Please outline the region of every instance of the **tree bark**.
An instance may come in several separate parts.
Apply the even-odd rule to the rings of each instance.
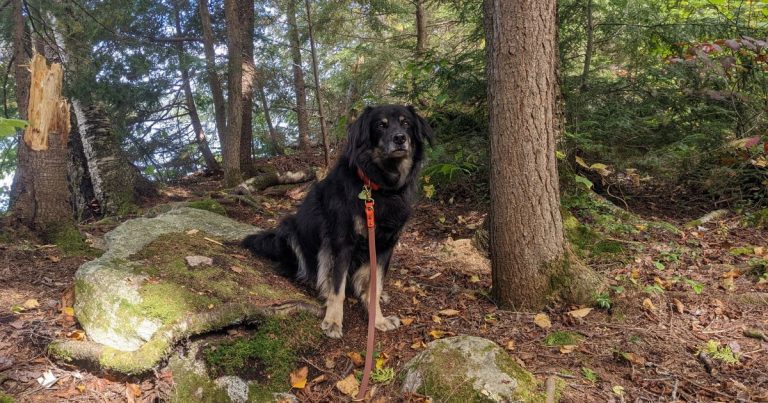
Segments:
[[[427,17],[425,11],[425,7],[424,0],[416,0],[416,30],[417,36],[416,51],[417,55],[423,55],[426,49],[428,43],[427,28]]]
[[[588,78],[593,50],[593,32],[594,28],[593,23],[593,5],[592,0],[587,0],[586,9],[585,11],[587,20],[586,27],[587,40],[586,44],[584,61],[583,66],[583,70],[580,79],[580,90],[585,92],[588,88]]]
[[[331,163],[329,137],[325,119],[324,109],[322,101],[322,92],[320,87],[319,78],[318,65],[313,32],[313,27],[311,15],[310,0],[305,0],[306,15],[308,26],[308,30],[311,53],[315,90],[316,100],[318,107],[318,111],[320,123],[322,139],[324,148],[324,154],[326,167],[330,169]]]
[[[490,123],[490,246],[494,297],[501,305],[518,309],[537,309],[544,305],[552,292],[551,281],[562,272],[568,261],[562,222],[555,152],[557,131],[556,114],[556,81],[555,0],[530,1],[484,0],[486,39],[488,91]]]
[[[256,71],[254,61],[254,37],[253,39],[255,18],[253,1],[240,1],[240,11],[242,19],[243,49],[242,98],[242,124],[240,148],[240,171],[250,174],[253,170],[253,98],[256,75]]]
[[[298,122],[299,140],[299,149],[302,151],[308,151],[310,147],[308,115],[306,96],[306,91],[301,56],[301,46],[296,18],[296,0],[287,0],[287,18],[289,29],[289,36],[293,65],[294,89],[296,97],[296,109]]]
[[[262,77],[258,80],[257,85],[258,93],[267,126],[268,127],[269,135],[274,153],[278,155],[283,155],[284,151],[281,140],[273,124],[270,111],[263,80],[263,73]]]
[[[240,10],[240,0],[224,0],[225,10],[228,56],[228,79],[227,128],[226,135],[221,139],[224,171],[224,182],[226,186],[234,186],[241,182],[240,151],[243,111],[242,95],[243,91],[243,37]]]
[[[185,101],[195,136],[195,141],[209,171],[221,171],[220,165],[213,154],[210,148],[194,101],[194,97],[190,81],[189,69],[186,60],[183,42],[177,42],[175,45],[177,49],[179,64],[179,69],[182,79],[182,85],[185,96]],[[183,31],[181,26],[180,5],[178,1],[174,3],[175,20],[176,36],[183,37]]]
[[[28,68],[30,42],[23,13],[23,0],[12,0],[13,24],[13,41],[15,66],[14,70],[15,92],[19,116],[22,120],[27,118],[27,113],[30,79]],[[22,131],[17,131],[17,166],[10,192],[10,208],[15,209],[24,209],[30,207],[24,203],[17,204],[18,197],[24,192],[24,170],[27,164],[28,148],[21,139]]]
[[[214,106],[214,110],[216,127],[220,142],[223,143],[223,139],[226,134],[227,119],[225,102],[221,83],[216,69],[214,45],[214,39],[210,13],[207,0],[199,0],[199,11],[203,35],[203,40],[207,74]]]

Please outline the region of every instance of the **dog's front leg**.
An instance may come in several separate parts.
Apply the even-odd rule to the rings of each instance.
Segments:
[[[377,286],[375,306],[375,327],[381,331],[387,331],[397,329],[400,325],[400,319],[395,315],[385,317],[382,312],[381,307],[384,277],[388,268],[391,255],[391,251],[377,256],[378,263],[377,272]],[[370,267],[369,263],[365,263],[356,271],[353,277],[353,287],[363,306],[368,313],[369,297],[368,290],[370,275]]]
[[[343,314],[345,295],[347,272],[351,262],[352,248],[346,245],[333,251],[327,249],[320,252],[318,279],[318,289],[321,294],[325,294],[326,306],[325,317],[320,327],[329,338],[341,338],[343,334]]]

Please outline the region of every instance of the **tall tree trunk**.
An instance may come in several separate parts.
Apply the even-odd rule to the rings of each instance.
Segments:
[[[258,80],[257,85],[258,93],[267,126],[268,127],[269,135],[274,153],[278,155],[283,155],[284,151],[281,140],[273,124],[270,111],[263,80],[263,74],[260,80]]]
[[[21,183],[22,189],[12,211],[13,216],[30,228],[52,235],[64,227],[74,225],[74,218],[67,178],[69,157],[67,142],[70,130],[69,104],[60,96],[63,79],[63,71],[60,64],[54,64],[49,67],[43,56],[36,54],[30,64],[30,88],[27,115],[30,125],[25,129],[22,143],[26,146],[26,155],[23,161]]]
[[[240,150],[243,110],[242,100],[243,56],[243,36],[241,24],[240,9],[241,0],[224,0],[226,22],[228,57],[228,77],[227,132],[222,138],[222,148],[224,172],[224,182],[226,186],[233,186],[241,182],[240,157]]]
[[[188,65],[186,61],[186,56],[182,42],[176,42],[176,46],[179,60],[179,69],[182,79],[182,85],[185,96],[185,100],[190,119],[195,135],[195,141],[209,171],[221,171],[220,164],[216,160],[210,148],[197,110],[191,85]],[[177,0],[174,4],[175,20],[176,35],[182,38],[183,34],[181,25],[180,10],[181,6]]]
[[[592,0],[587,0],[586,9],[585,11],[587,20],[586,27],[587,40],[586,44],[584,61],[583,66],[583,70],[580,79],[580,90],[585,92],[588,88],[588,78],[593,50],[593,32],[594,28],[593,23],[593,5]]]
[[[198,9],[200,14],[203,37],[203,41],[206,64],[206,69],[211,93],[213,101],[216,127],[220,142],[223,144],[223,139],[226,134],[227,130],[226,104],[224,99],[222,86],[216,68],[215,60],[214,39],[210,13],[207,0],[200,0]]]
[[[13,41],[15,66],[14,70],[15,92],[18,112],[21,119],[27,119],[27,113],[30,79],[29,72],[27,68],[29,61],[29,50],[31,43],[28,35],[23,12],[23,0],[12,0],[13,24]],[[21,130],[17,135],[17,166],[11,188],[10,197],[10,204],[13,209],[22,209],[27,207],[22,204],[17,206],[16,202],[19,196],[24,190],[23,178],[28,150],[21,138]]]
[[[240,148],[240,168],[242,172],[251,174],[253,169],[253,99],[256,71],[254,63],[254,28],[255,18],[253,1],[240,1],[241,14],[242,20],[243,47],[242,88],[242,124]]]
[[[555,0],[529,1],[484,0],[487,53],[487,68],[490,126],[490,247],[492,267],[493,295],[501,305],[518,309],[537,309],[544,305],[553,292],[552,284],[579,280],[581,276],[571,264],[571,258],[567,252],[562,223],[555,152],[557,131],[556,80]]]
[[[324,108],[322,101],[322,94],[319,81],[318,65],[314,39],[313,32],[313,27],[311,15],[310,0],[305,0],[306,15],[308,26],[308,30],[311,53],[316,99],[317,104],[321,130],[322,139],[324,147],[325,164],[327,168],[330,168],[331,163],[330,156],[330,150],[329,137],[325,120]]]
[[[310,147],[308,116],[304,75],[302,66],[301,51],[301,46],[296,18],[296,0],[287,0],[287,18],[289,30],[289,38],[293,65],[294,89],[296,97],[296,109],[298,122],[299,140],[299,149],[302,151],[308,151]]]
[[[423,55],[426,49],[428,43],[427,28],[427,17],[425,11],[425,7],[424,0],[416,0],[416,30],[417,36],[416,51],[417,55]]]
[[[142,176],[138,168],[130,162],[122,149],[120,139],[113,129],[110,121],[102,107],[96,104],[90,105],[85,105],[73,98],[72,107],[76,116],[79,131],[95,197],[99,204],[102,214],[110,215],[131,213],[136,207],[137,202],[142,198],[156,195],[156,190],[153,184]]]

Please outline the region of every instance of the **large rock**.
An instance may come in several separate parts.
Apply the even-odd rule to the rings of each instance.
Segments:
[[[276,275],[269,264],[234,252],[224,244],[237,241],[259,229],[211,212],[193,208],[179,207],[150,218],[139,218],[123,223],[105,236],[107,250],[102,256],[81,266],[75,277],[76,300],[74,308],[77,319],[87,334],[89,344],[61,341],[51,345],[50,351],[62,359],[96,361],[102,368],[132,374],[148,371],[161,360],[175,343],[184,338],[245,321],[253,321],[266,316],[304,310],[316,313],[320,310],[314,299],[303,294],[287,280]],[[212,265],[189,266],[185,259],[193,254],[211,258]]]
[[[415,357],[405,365],[405,377],[402,391],[419,393],[430,396],[434,401],[457,402],[535,402],[544,401],[544,395],[537,391],[538,386],[532,374],[523,369],[500,347],[490,340],[471,336],[457,336],[431,342],[424,351]]]

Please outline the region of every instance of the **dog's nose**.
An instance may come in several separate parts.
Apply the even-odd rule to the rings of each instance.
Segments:
[[[393,142],[398,145],[402,145],[405,144],[406,140],[406,135],[402,133],[397,133],[399,134],[395,134],[393,138]]]

